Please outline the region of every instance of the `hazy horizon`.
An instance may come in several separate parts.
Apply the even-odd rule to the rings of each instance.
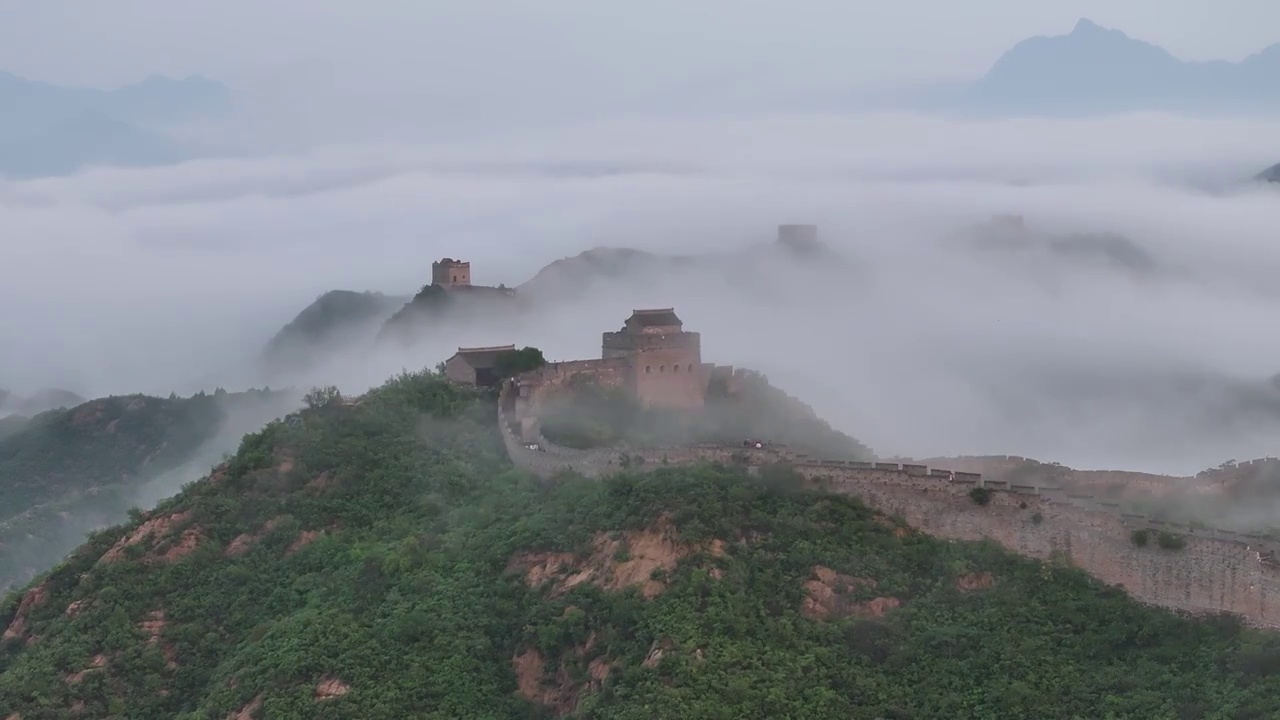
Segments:
[[[1280,264],[1271,233],[1280,217],[1277,193],[1248,184],[1280,123],[1256,120],[1194,120],[1150,113],[1084,120],[959,121],[905,114],[608,120],[469,145],[352,145],[240,160],[206,160],[153,169],[95,169],[69,177],[0,184],[0,219],[15,237],[40,238],[11,253],[0,298],[12,311],[0,315],[0,334],[15,340],[0,357],[0,385],[22,392],[57,385],[87,396],[242,388],[258,381],[246,365],[277,330],[326,289],[412,293],[429,280],[430,262],[446,255],[471,260],[476,283],[517,285],[552,260],[602,245],[681,253],[724,250],[770,240],[779,222],[816,222],[825,238],[855,262],[852,276],[827,267],[778,285],[783,295],[711,281],[644,288],[599,287],[584,306],[567,306],[520,329],[463,328],[408,352],[339,359],[306,380],[359,392],[401,368],[432,367],[460,345],[512,342],[542,346],[554,360],[596,356],[600,336],[640,305],[676,306],[690,328],[703,332],[706,361],[759,368],[834,424],[884,454],[1012,453],[1084,467],[1106,465],[1189,472],[1229,459],[1272,453],[1270,411],[1256,427],[1210,430],[1193,399],[1172,390],[1185,374],[1206,373],[1224,383],[1260,381],[1280,370],[1280,342],[1264,331],[1280,300],[1268,282]],[[1140,244],[1168,269],[1147,279],[1067,260],[1013,259],[955,250],[954,233],[993,214],[1013,212],[1044,232],[1118,232]],[[1215,388],[1203,412],[1231,403]]]

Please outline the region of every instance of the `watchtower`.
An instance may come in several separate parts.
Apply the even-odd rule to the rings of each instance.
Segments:
[[[432,284],[446,288],[471,285],[470,263],[452,259],[447,257],[432,264]]]
[[[684,331],[682,322],[672,309],[635,309],[620,331],[603,333],[601,354],[604,359],[623,358],[627,359],[627,383],[643,405],[699,410],[704,405],[707,381],[701,361],[700,333]]]
[[[820,247],[818,236],[817,226],[810,224],[784,224],[778,226],[778,232],[777,243],[787,250],[800,254],[811,254],[817,251]]]

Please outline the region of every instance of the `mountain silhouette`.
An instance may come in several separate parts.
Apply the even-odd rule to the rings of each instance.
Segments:
[[[1082,18],[1068,35],[1031,37],[1016,44],[1002,55],[983,77],[961,89],[949,88],[946,96],[934,91],[930,101],[977,112],[1070,115],[1147,110],[1195,112],[1252,112],[1280,110],[1280,42],[1239,61],[1183,61],[1159,46],[1131,37],[1119,30],[1106,28]]]
[[[142,166],[172,163],[194,156],[195,150],[184,147],[164,132],[171,126],[227,112],[232,104],[227,87],[205,78],[194,77],[178,80],[154,75],[141,82],[111,90],[59,86],[0,72],[0,175],[21,178],[67,174],[88,165]]]

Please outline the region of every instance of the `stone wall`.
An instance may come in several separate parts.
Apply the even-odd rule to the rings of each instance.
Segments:
[[[1147,517],[1117,513],[1113,504],[1089,495],[1073,494],[1054,488],[990,485],[965,473],[936,473],[921,477],[917,471],[853,467],[807,462],[796,467],[801,474],[812,479],[822,478],[832,491],[854,495],[881,511],[900,516],[911,526],[937,537],[958,540],[990,539],[1021,555],[1044,560],[1063,558],[1102,581],[1120,587],[1141,602],[1196,613],[1231,612],[1258,626],[1280,628],[1280,570],[1265,562],[1265,556],[1280,549],[1280,542],[1264,537],[1174,524]],[[1142,548],[1133,541],[1133,531],[1143,529],[1176,534],[1186,543],[1181,549],[1163,549],[1153,535]],[[991,490],[989,503],[981,506],[969,496],[975,485]]]
[[[703,462],[744,462],[756,466],[779,461],[789,462],[801,475],[835,492],[853,495],[879,511],[899,516],[913,527],[940,538],[969,541],[989,539],[1020,555],[1043,560],[1065,559],[1103,582],[1120,587],[1141,602],[1193,613],[1232,612],[1254,626],[1280,628],[1280,568],[1273,563],[1280,541],[1261,536],[1164,522],[1156,518],[1120,512],[1117,503],[1054,486],[1024,484],[916,464],[878,463],[815,459],[774,446],[761,449],[726,446],[703,446],[633,450],[619,449],[576,451],[552,446],[542,451],[530,450],[500,421],[512,463],[545,479],[570,470],[595,479],[623,469],[623,454],[633,458],[633,470]],[[1185,544],[1179,549],[1162,549],[1154,533],[1177,534]],[[970,495],[977,486],[989,490],[989,502],[980,505]],[[1133,541],[1134,530],[1154,530],[1145,547]]]

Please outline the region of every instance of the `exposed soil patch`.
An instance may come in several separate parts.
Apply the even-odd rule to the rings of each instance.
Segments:
[[[554,716],[561,717],[571,713],[577,706],[579,690],[574,684],[562,666],[552,678],[545,678],[545,663],[541,653],[534,649],[529,649],[513,657],[513,664],[517,678],[518,692],[521,697],[532,702],[552,709]]]
[[[336,484],[336,479],[332,473],[326,470],[322,472],[314,478],[307,482],[305,487],[309,490],[318,492],[323,491]]]
[[[99,654],[93,657],[89,666],[78,672],[65,676],[64,679],[68,684],[76,684],[82,681],[86,677],[88,673],[105,668],[107,664],[107,657],[103,654]]]
[[[287,549],[285,555],[288,556],[293,554],[315,541],[324,534],[324,530],[305,530],[300,532],[297,538]]]
[[[164,516],[153,517],[145,521],[135,530],[122,538],[105,553],[99,560],[99,564],[115,562],[124,555],[126,548],[133,546],[148,540],[159,540],[171,534],[174,527],[184,523],[190,515],[189,510]]]
[[[21,600],[16,614],[3,634],[0,640],[5,640],[22,637],[26,632],[30,611],[44,604],[48,599],[47,583],[42,583],[27,592]]]
[[[893,597],[879,597],[860,602],[853,601],[849,596],[863,589],[873,589],[878,585],[874,579],[849,576],[823,566],[815,566],[812,578],[804,583],[806,595],[802,603],[801,612],[805,617],[816,620],[828,620],[853,616],[866,617],[878,617],[901,605],[901,601]]]
[[[529,648],[513,657],[513,667],[517,677],[518,694],[527,700],[551,708],[556,717],[565,716],[575,711],[582,696],[588,692],[598,691],[610,675],[616,663],[603,655],[593,658],[587,665],[587,681],[575,684],[563,658],[553,676],[548,676],[546,670],[547,663],[539,651]],[[573,648],[565,657],[581,659],[589,656],[596,643],[596,636],[593,632],[583,644]]]
[[[178,541],[163,554],[160,559],[166,562],[174,562],[192,553],[204,539],[202,532],[198,527],[192,527],[184,531]]]
[[[346,683],[337,678],[330,676],[326,676],[320,681],[315,690],[315,699],[318,701],[332,700],[344,696],[350,692],[350,686]]]
[[[523,570],[529,587],[538,587],[550,581],[554,583],[552,594],[561,594],[583,583],[590,583],[607,590],[619,590],[636,586],[647,600],[655,597],[666,589],[665,583],[652,577],[657,570],[673,571],[681,559],[697,552],[698,548],[678,542],[673,524],[664,516],[652,528],[623,532],[617,540],[606,533],[598,533],[593,540],[593,550],[589,556],[581,559],[572,553],[525,553],[517,555],[508,566],[512,570]],[[721,557],[725,552],[724,541],[716,540],[708,544],[707,551],[715,557]]]
[[[207,482],[214,485],[221,484],[225,479],[228,471],[228,467],[225,463],[216,467],[215,467],[208,477]]]
[[[248,551],[252,546],[272,532],[283,518],[277,517],[267,520],[256,532],[242,534],[233,539],[228,545],[224,552],[228,556],[233,557],[241,555]]]
[[[666,653],[674,649],[674,643],[667,638],[662,640],[655,640],[641,665],[646,668],[652,668],[657,666]]]
[[[69,604],[65,611],[65,615],[69,618],[75,618],[80,614],[89,606],[91,601],[88,599],[80,599]]]
[[[172,670],[178,668],[176,650],[172,644],[167,643],[161,644],[162,634],[168,623],[164,610],[154,610],[138,625],[139,629],[146,633],[148,637],[146,643],[149,646],[159,645],[167,667]]]
[[[958,577],[955,582],[955,587],[962,591],[971,591],[988,588],[993,586],[995,582],[993,575],[989,572],[983,572],[979,573],[971,573]]]
[[[257,720],[257,714],[263,704],[263,695],[258,695],[248,704],[236,712],[228,716],[226,720]]]

